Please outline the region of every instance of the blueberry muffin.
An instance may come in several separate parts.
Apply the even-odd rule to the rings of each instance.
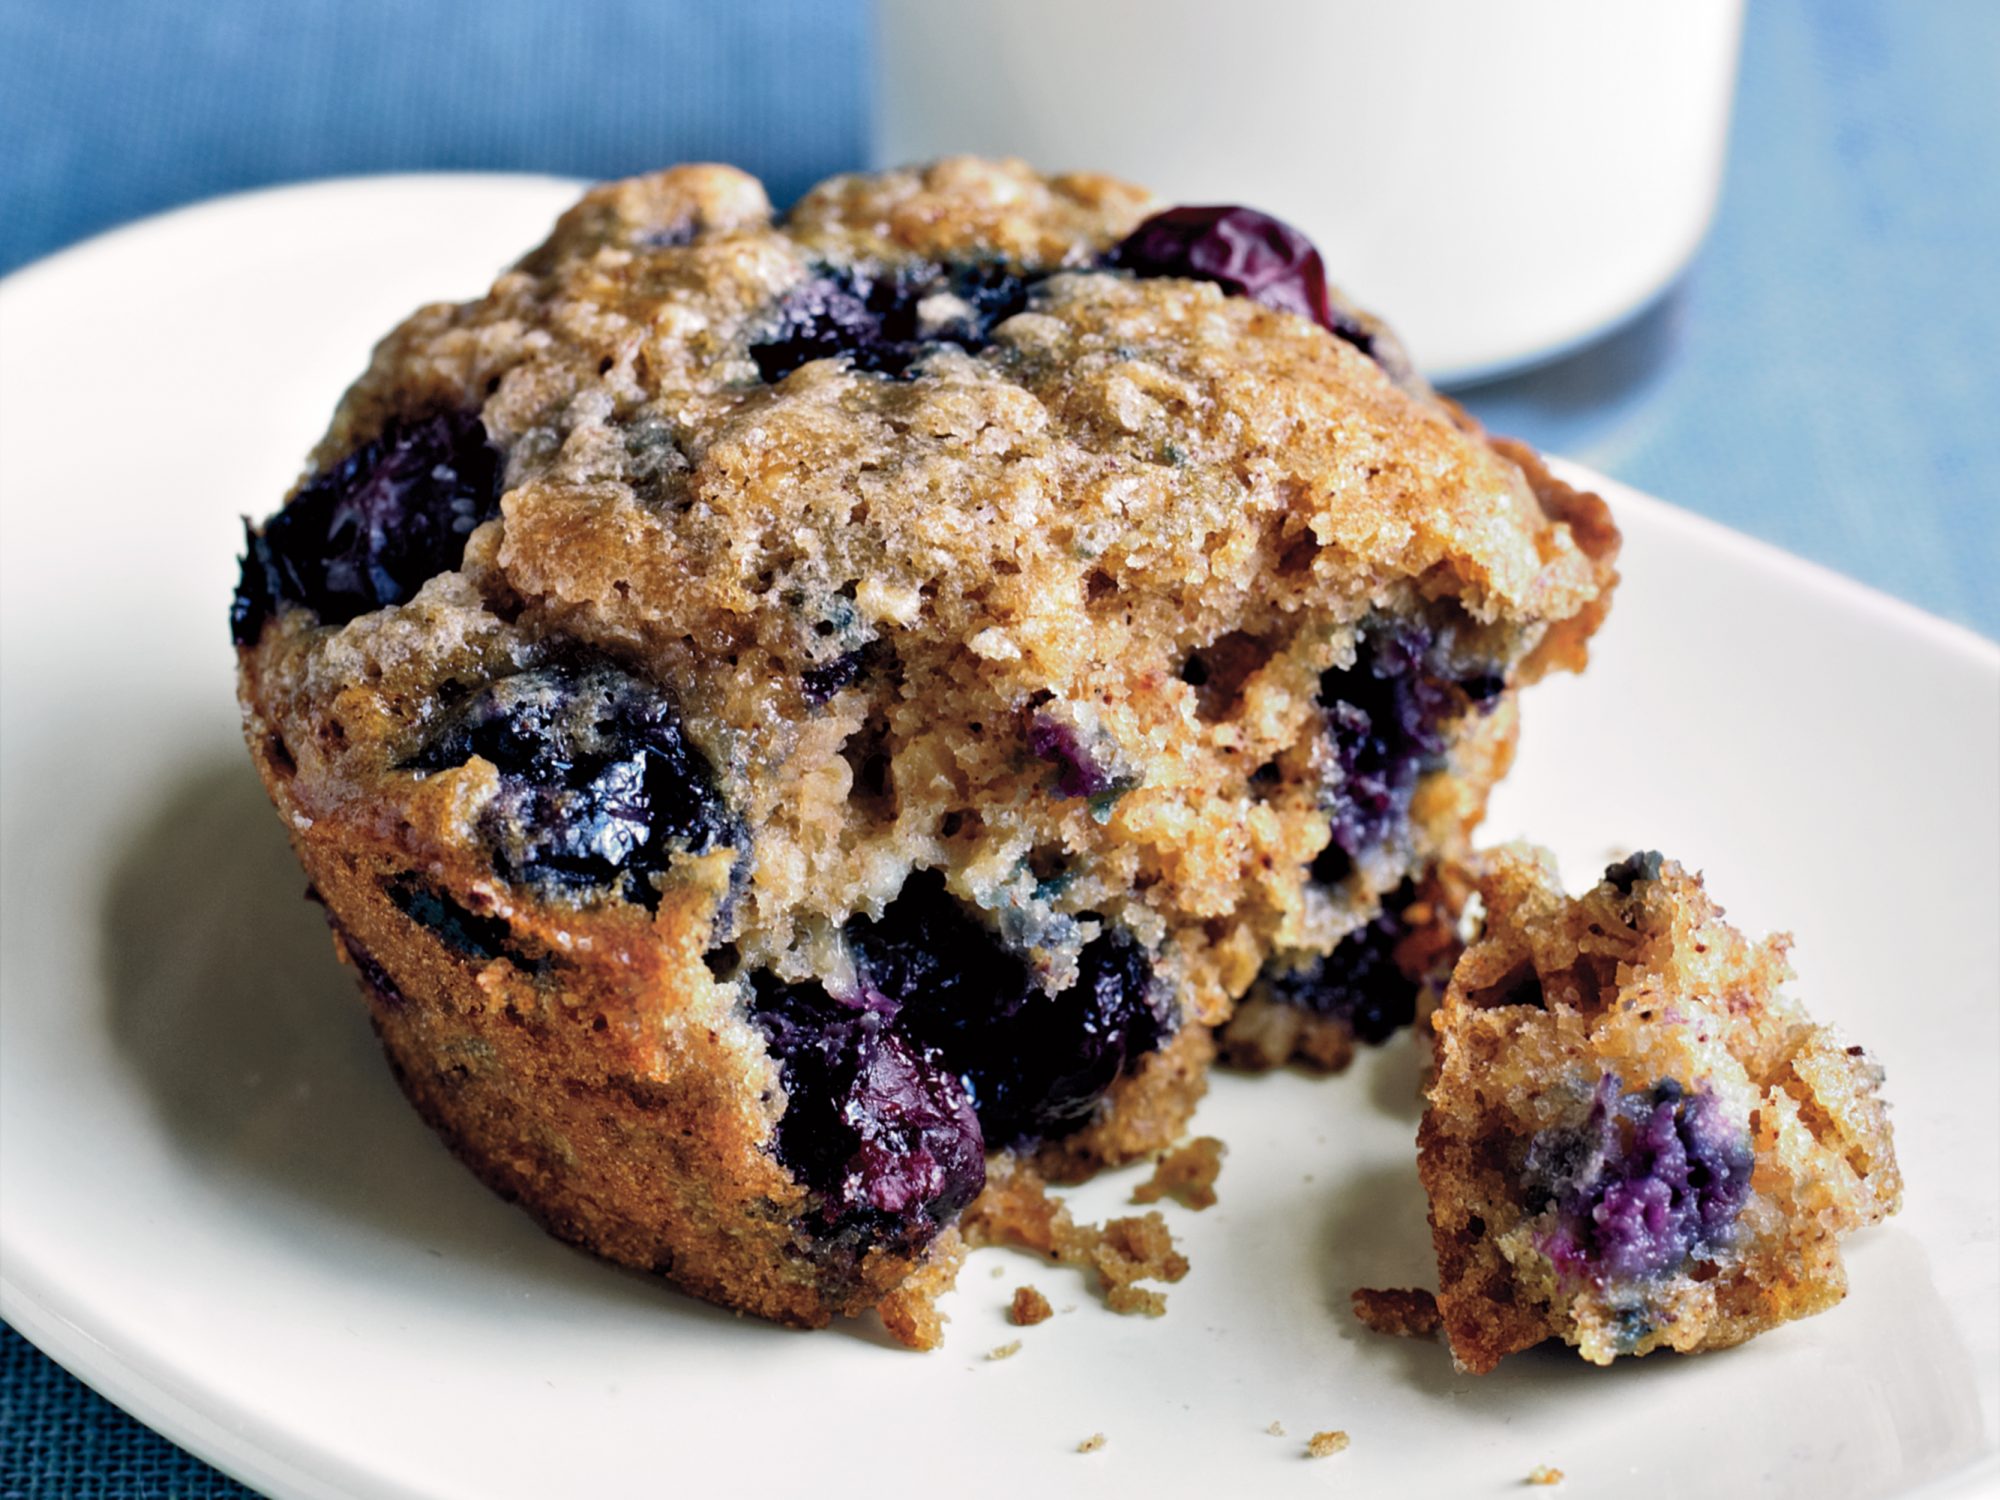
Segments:
[[[1524,451],[1488,441],[1422,385],[1383,328],[1335,296],[1309,243],[1246,209],[1168,209],[1115,180],[965,159],[826,182],[776,220],[757,182],[725,167],[690,166],[594,189],[480,301],[423,308],[381,342],[284,507],[251,534],[233,614],[246,738],[407,1094],[473,1169],[560,1235],[730,1306],[799,1325],[878,1307],[901,1338],[925,1344],[990,1152],[1034,1155],[1038,1171],[1072,1176],[1170,1143],[1201,1091],[1215,1028],[1257,983],[1308,1010],[1445,854],[1461,850],[1513,748],[1518,690],[1551,668],[1577,668],[1608,600],[1617,535],[1599,499],[1562,487]]]
[[[1434,1023],[1438,1064],[1418,1142],[1440,1274],[1439,1310],[1458,1366],[1485,1373],[1507,1354],[1559,1336],[1597,1364],[1662,1348],[1691,1352],[1728,1347],[1788,1320],[1828,1309],[1846,1293],[1839,1237],[1897,1211],[1902,1188],[1875,1061],[1806,1014],[1779,986],[1789,977],[1784,935],[1753,944],[1725,923],[1696,876],[1650,852],[1613,864],[1596,887],[1574,901],[1564,897],[1547,854],[1514,848],[1487,857],[1479,887],[1486,909],[1483,935],[1464,952]]]

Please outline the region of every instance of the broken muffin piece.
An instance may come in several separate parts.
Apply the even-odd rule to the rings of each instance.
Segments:
[[[1546,852],[1516,846],[1486,856],[1479,886],[1486,908],[1484,932],[1459,961],[1434,1026],[1438,1062],[1418,1140],[1440,1277],[1439,1309],[1457,1365],[1477,1373],[1546,1338],[1561,1337],[1595,1363],[1666,1347],[1686,1353],[1731,1346],[1788,1320],[1828,1309],[1846,1293],[1838,1238],[1897,1211],[1902,1189],[1875,1060],[1811,1018],[1778,986],[1790,977],[1783,934],[1754,944],[1726,924],[1697,876],[1651,852],[1612,865],[1594,890],[1568,900]]]

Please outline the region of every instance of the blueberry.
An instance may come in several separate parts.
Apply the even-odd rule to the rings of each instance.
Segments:
[[[938,1058],[892,1030],[883,1007],[835,1001],[819,984],[782,985],[759,973],[750,1010],[778,1061],[788,1100],[775,1132],[777,1158],[819,1199],[810,1218],[821,1244],[843,1246],[857,1254],[884,1243],[908,1251],[918,1250],[975,1197],[986,1180],[981,1128],[960,1080]]]
[[[1659,851],[1639,851],[1607,867],[1603,877],[1622,895],[1630,895],[1636,884],[1642,881],[1655,881],[1660,878],[1665,857]]]
[[[392,419],[379,434],[318,474],[258,532],[246,529],[247,547],[231,612],[232,638],[240,647],[254,644],[268,616],[287,603],[312,610],[323,624],[341,624],[363,613],[409,600],[428,578],[458,566],[470,531],[498,512],[503,466],[476,413],[449,412],[411,420]]]
[[[893,1010],[896,1030],[933,1049],[964,1079],[989,1144],[999,1147],[1061,1136],[1087,1124],[1112,1083],[1164,1040],[1171,1030],[1171,1005],[1141,947],[1123,930],[1110,928],[1082,950],[1078,980],[1053,997],[1046,993],[1025,961],[1007,950],[945,890],[941,877],[928,871],[912,877],[879,921],[855,920],[848,932],[865,992]]]
[[[801,677],[801,692],[808,704],[817,707],[827,702],[842,689],[850,685],[860,677],[863,663],[863,653],[857,650],[845,653],[830,662],[806,668]]]
[[[1466,708],[1466,693],[1426,664],[1431,637],[1422,627],[1405,625],[1377,631],[1363,638],[1354,667],[1324,672],[1319,689],[1336,776],[1329,778],[1324,798],[1331,819],[1331,841],[1313,866],[1314,878],[1325,884],[1338,883],[1362,852],[1383,845],[1406,818],[1419,775],[1440,765],[1448,744],[1447,727]]]
[[[608,664],[544,667],[490,682],[466,700],[405,768],[430,772],[457,767],[478,755],[500,771],[500,790],[482,816],[481,829],[502,875],[556,892],[602,891],[655,909],[660,894],[651,877],[664,873],[678,851],[699,854],[738,843],[741,837],[705,756],[689,742],[666,695]]]
[[[1114,779],[1082,744],[1073,726],[1039,713],[1029,719],[1026,734],[1029,751],[1037,758],[1057,767],[1056,788],[1059,795],[1066,798],[1097,796],[1113,788]]]
[[[845,356],[855,369],[891,376],[904,376],[915,362],[942,345],[951,344],[974,352],[987,346],[993,326],[1023,309],[1037,274],[1019,272],[995,262],[942,266],[920,262],[892,271],[851,268],[824,268],[788,293],[775,312],[771,326],[749,350],[763,380],[772,383],[812,360]]]
[[[1726,1241],[1748,1195],[1754,1157],[1746,1129],[1729,1119],[1713,1095],[1689,1091],[1672,1079],[1652,1090],[1624,1092],[1617,1077],[1608,1074],[1599,1084],[1584,1123],[1540,1132],[1528,1145],[1521,1176],[1524,1206],[1536,1214],[1554,1206],[1557,1218],[1542,1247],[1566,1277],[1625,1283],[1674,1272],[1691,1258],[1711,1256]]]
[[[1375,341],[1361,325],[1330,299],[1323,261],[1315,246],[1302,232],[1269,214],[1237,205],[1172,207],[1146,220],[1106,255],[1107,263],[1142,277],[1172,276],[1213,282],[1229,293],[1248,297],[1269,307],[1307,317],[1373,358]]]
[[[886,668],[893,670],[896,664],[894,645],[884,639],[869,640],[829,661],[804,668],[800,678],[800,692],[810,706],[821,706],[844,688]]]
[[[410,919],[434,932],[443,942],[460,953],[483,961],[506,957],[526,969],[539,969],[546,966],[519,954],[513,947],[511,929],[502,918],[477,914],[449,896],[406,877],[391,882],[384,888],[391,901]]]
[[[1331,952],[1299,968],[1268,973],[1265,982],[1270,998],[1322,1016],[1346,1021],[1360,1040],[1376,1045],[1414,1021],[1420,985],[1402,973],[1393,952],[1411,930],[1402,915],[1415,897],[1414,885],[1407,880],[1384,900],[1382,911],[1370,922],[1347,935]]]
[[[881,317],[867,305],[865,281],[857,291],[855,277],[829,272],[812,278],[790,292],[778,309],[774,328],[749,350],[764,382],[775,382],[803,364],[844,354],[875,350],[883,340]]]

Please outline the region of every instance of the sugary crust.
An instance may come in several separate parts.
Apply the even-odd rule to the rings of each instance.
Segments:
[[[1486,907],[1484,935],[1464,952],[1434,1023],[1438,1064],[1420,1134],[1420,1173],[1429,1196],[1445,1329],[1460,1367],[1484,1373],[1508,1353],[1560,1336],[1598,1363],[1664,1346],[1687,1352],[1728,1347],[1782,1322],[1833,1306],[1846,1292],[1838,1237],[1897,1211],[1902,1190],[1875,1062],[1811,1019],[1779,986],[1790,977],[1783,935],[1754,944],[1726,924],[1696,877],[1667,860],[1656,876],[1607,880],[1574,901],[1565,897],[1546,853],[1514,847],[1488,855],[1479,888]],[[1574,1125],[1604,1077],[1629,1090],[1649,1090],[1666,1081],[1715,1098],[1722,1119],[1741,1123],[1755,1157],[1747,1203],[1722,1249],[1633,1286],[1568,1273],[1546,1253],[1549,1220],[1523,1203],[1523,1158],[1537,1134]]]
[[[726,166],[692,166],[596,188],[478,302],[423,308],[382,342],[312,458],[325,469],[403,416],[475,411],[505,464],[501,509],[413,599],[333,627],[285,607],[239,656],[246,739],[309,874],[338,926],[402,998],[374,1010],[407,1091],[474,1169],[563,1235],[733,1306],[808,1324],[898,1295],[892,1329],[933,1341],[920,1307],[948,1261],[877,1253],[853,1266],[803,1252],[792,1222],[804,1195],[770,1153],[785,1094],[735,978],[716,978],[703,957],[726,942],[741,965],[795,983],[839,970],[843,923],[880,914],[915,869],[942,870],[952,895],[1002,928],[1052,992],[1073,979],[1082,945],[1115,924],[1152,954],[1184,1022],[1176,1040],[1118,1085],[1092,1125],[1043,1151],[1044,1170],[1072,1176],[1169,1145],[1202,1091],[1210,1038],[1272,952],[1326,952],[1412,868],[1461,852],[1513,750],[1515,686],[1607,598],[1617,535],[1591,506],[1462,427],[1448,408],[1313,324],[1196,282],[1083,270],[1153,205],[1112,179],[961,159],[822,185],[775,224],[761,186]],[[651,912],[622,901],[547,895],[500,878],[478,830],[500,782],[485,760],[418,775],[406,768],[456,701],[495,678],[579,656],[607,659],[667,693],[738,822],[737,845],[677,859]],[[1333,890],[1308,894],[1305,870],[1327,843],[1317,686],[1383,620],[1416,620],[1511,684],[1416,787],[1408,833]],[[920,258],[1058,269],[977,355],[947,345],[897,381],[821,360],[767,384],[751,353],[787,296],[829,269],[896,268]],[[1107,800],[1052,795],[1049,767],[1022,750],[1032,712],[1101,748],[1121,780]],[[505,953],[468,956],[384,897],[402,876],[507,929]],[[1190,651],[1250,643],[1226,702],[1181,678]],[[867,647],[889,663],[815,701],[810,675]],[[1268,763],[1277,785],[1253,791],[1248,773]]]

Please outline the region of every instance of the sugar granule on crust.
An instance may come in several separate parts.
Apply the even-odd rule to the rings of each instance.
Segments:
[[[1033,1166],[1014,1158],[999,1158],[992,1165],[986,1190],[967,1213],[960,1230],[972,1244],[1008,1245],[1040,1253],[1055,1262],[1095,1273],[1106,1306],[1117,1312],[1159,1316],[1166,1310],[1164,1293],[1137,1283],[1148,1281],[1178,1282],[1186,1276],[1190,1264],[1175,1246],[1168,1226],[1158,1212],[1109,1219],[1102,1225],[1077,1225],[1063,1201],[1051,1195]]]
[[[1017,1326],[1031,1326],[1045,1321],[1053,1316],[1053,1308],[1044,1295],[1036,1288],[1025,1285],[1016,1289],[1009,1314]]]
[[[1219,1173],[1226,1148],[1218,1138],[1203,1136],[1187,1142],[1162,1155],[1151,1178],[1134,1189],[1134,1203],[1149,1204],[1170,1196],[1192,1210],[1200,1211],[1212,1206],[1218,1201],[1214,1185]]]
[[[1443,1324],[1435,1295],[1428,1290],[1417,1288],[1385,1289],[1360,1288],[1351,1293],[1353,1310],[1358,1320],[1375,1332],[1395,1336],[1421,1338],[1434,1336]]]
[[[1788,937],[1752,942],[1726,922],[1698,876],[1651,850],[1618,861],[1581,897],[1565,896],[1548,853],[1518,845],[1488,854],[1479,884],[1486,914],[1482,936],[1467,948],[1434,1019],[1437,1068],[1419,1134],[1419,1170],[1429,1201],[1443,1325],[1458,1367],[1483,1374],[1510,1353],[1559,1337],[1597,1364],[1666,1347],[1687,1354],[1730,1347],[1784,1322],[1833,1308],[1847,1292],[1839,1240],[1896,1212],[1903,1194],[1877,1063],[1786,994]]]
[[[1307,1455],[1315,1459],[1328,1457],[1343,1451],[1349,1447],[1350,1441],[1348,1434],[1340,1429],[1313,1433],[1307,1444]]]

